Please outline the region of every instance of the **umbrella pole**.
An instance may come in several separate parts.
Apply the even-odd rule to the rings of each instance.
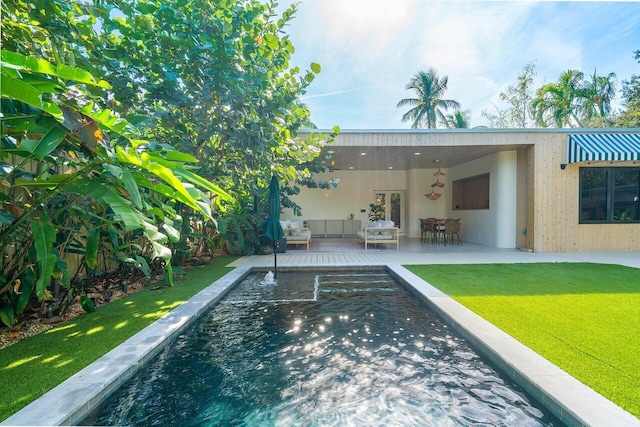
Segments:
[[[276,246],[276,242],[274,239],[273,243],[274,261],[274,279],[278,278],[277,277],[277,253]]]

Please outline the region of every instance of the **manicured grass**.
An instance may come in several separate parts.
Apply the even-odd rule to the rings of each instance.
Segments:
[[[640,269],[604,264],[574,263],[547,263],[539,264],[443,265],[405,266],[410,270],[575,377],[636,416],[640,417]]]
[[[0,420],[3,420],[97,359],[130,337],[170,311],[233,269],[223,267],[238,257],[222,256],[203,267],[196,267],[189,270],[186,275],[176,279],[175,286],[152,290],[148,288],[100,307],[94,313],[84,314],[55,328],[17,343],[0,351]]]

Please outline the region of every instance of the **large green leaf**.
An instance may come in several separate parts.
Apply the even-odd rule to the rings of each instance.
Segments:
[[[137,129],[126,120],[114,114],[111,110],[105,109],[96,109],[96,108],[94,103],[90,103],[81,109],[81,113],[94,120],[104,128],[108,129],[118,134],[128,138],[136,137]]]
[[[140,269],[147,278],[150,277],[150,268],[145,258],[142,257],[137,255],[134,255],[136,262],[136,267]]]
[[[31,296],[31,285],[30,281],[23,280],[20,285],[17,297],[15,303],[15,313],[18,314],[22,313],[28,304]]]
[[[170,150],[163,153],[149,153],[150,156],[154,158],[155,161],[159,161],[164,160],[174,161],[186,163],[197,163],[199,160],[190,154],[177,151],[173,150]]]
[[[116,150],[117,160],[122,163],[129,163],[138,166],[142,166],[142,162],[136,154],[134,148],[129,148],[126,152],[120,145],[115,147]]]
[[[160,258],[166,261],[168,266],[169,262],[170,258],[171,260],[172,254],[171,249],[157,242],[153,241],[151,241],[153,252],[152,258]]]
[[[82,69],[75,67],[71,67],[64,64],[53,65],[47,61],[39,58],[21,55],[15,52],[3,50],[0,53],[0,67],[10,67],[28,71],[35,73],[43,74],[57,77],[62,79],[101,87],[105,89],[111,89],[111,86],[106,82],[102,80],[96,81],[90,73]]]
[[[37,140],[23,139],[19,146],[20,149],[33,154],[38,160],[42,160],[46,156],[58,147],[67,135],[67,131],[60,125],[56,122],[54,122],[41,139]]]
[[[88,296],[84,295],[83,295],[79,297],[79,302],[84,311],[88,313],[92,313],[96,310],[95,306],[93,302]]]
[[[168,184],[176,191],[183,196],[191,207],[199,210],[196,201],[182,183],[170,169],[157,163],[152,163],[150,162],[143,165],[146,169]]]
[[[0,308],[0,321],[6,325],[8,327],[12,327],[14,323],[14,311],[12,307],[10,306],[5,306]]]
[[[173,187],[160,183],[156,184],[148,180],[137,180],[140,185],[151,190],[159,195],[163,196],[167,199],[177,201],[189,206],[191,205],[191,201],[179,193],[176,193]],[[158,215],[153,208],[148,212],[152,212],[162,219],[166,213],[162,212]]]
[[[56,105],[43,101],[42,96],[43,92],[20,79],[11,77],[4,73],[0,73],[0,91],[3,97],[12,98],[42,110],[56,117],[62,117],[62,112]]]
[[[122,178],[123,184],[125,188],[129,194],[134,205],[137,209],[141,210],[143,206],[142,205],[142,200],[137,183],[136,182],[130,169],[126,168],[123,168],[122,173]]]
[[[109,239],[111,243],[114,250],[115,251],[116,251],[120,248],[119,237],[120,234],[113,225],[109,224],[108,229],[108,231]]]
[[[146,227],[146,218],[129,203],[128,201],[108,187],[98,181],[92,180],[84,180],[76,182],[68,186],[68,191],[75,194],[88,196],[102,205],[110,207],[113,211],[117,219],[123,223],[125,230],[134,230]]]
[[[49,284],[58,258],[56,254],[51,252],[55,239],[56,231],[50,223],[50,219],[45,216],[33,220],[31,224],[31,231],[33,236],[36,253],[36,261],[39,271],[39,275],[36,284],[36,294],[39,300],[42,300],[46,289]]]
[[[38,179],[34,180],[23,178],[19,178],[15,180],[14,185],[25,186],[23,187],[46,188],[53,189],[56,187],[66,183],[74,178],[75,174],[60,174],[56,175],[52,175],[48,176],[46,180]]]
[[[85,259],[87,266],[91,269],[95,269],[98,263],[98,252],[100,237],[100,230],[95,228],[88,232],[87,237],[86,244]]]
[[[174,171],[175,175],[185,178],[188,181],[204,189],[213,193],[222,199],[227,200],[232,200],[232,196],[221,188],[202,177],[190,171],[183,168],[175,168]]]
[[[179,242],[180,238],[180,232],[172,226],[168,224],[165,222],[162,226],[170,240],[174,243],[175,243]]]

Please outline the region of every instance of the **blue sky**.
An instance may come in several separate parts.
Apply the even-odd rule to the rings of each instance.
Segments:
[[[464,109],[471,110],[471,126],[488,125],[480,113],[484,110],[494,111],[493,104],[500,106],[499,93],[515,82],[518,74],[527,63],[536,61],[535,87],[554,81],[567,69],[577,69],[589,76],[596,68],[599,75],[616,73],[620,89],[622,80],[640,72],[640,65],[633,57],[633,51],[640,50],[640,2],[460,1],[387,0],[302,0],[295,16],[286,30],[296,49],[292,64],[306,69],[312,61],[319,63],[323,69],[302,99],[311,110],[313,122],[322,129],[337,125],[344,129],[409,129],[411,123],[400,121],[405,109],[395,108],[398,100],[415,96],[404,87],[417,72],[434,67],[440,76],[449,76],[447,98],[459,101]]]

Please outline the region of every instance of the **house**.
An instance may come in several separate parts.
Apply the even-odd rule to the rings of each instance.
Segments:
[[[317,175],[317,179],[338,184],[314,189],[303,188],[295,199],[316,238],[325,235],[351,235],[368,222],[369,204],[384,201],[385,217],[394,221],[400,228],[401,236],[420,238],[420,217],[460,218],[463,224],[462,235],[464,241],[500,248],[515,248],[538,252],[619,251],[640,250],[640,129],[460,129],[451,130],[344,130],[327,149],[334,152],[328,173]],[[442,195],[434,200],[425,196],[433,192]],[[292,212],[284,212],[283,218],[295,219]],[[433,186],[437,178],[445,187]]]

